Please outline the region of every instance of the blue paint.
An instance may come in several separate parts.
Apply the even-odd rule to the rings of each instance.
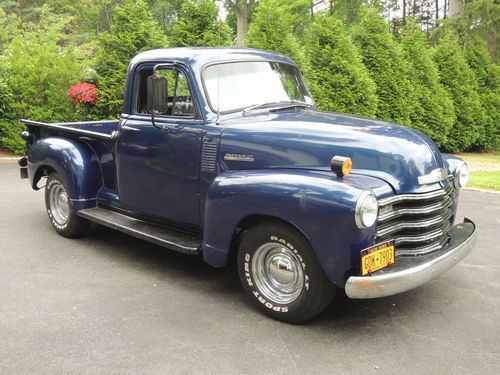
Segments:
[[[58,172],[69,189],[73,210],[94,206],[96,202],[131,211],[156,220],[164,220],[191,231],[196,227],[203,236],[203,259],[217,268],[226,264],[233,234],[239,223],[246,218],[258,215],[284,221],[298,229],[310,242],[327,277],[337,285],[343,286],[347,278],[359,269],[359,251],[374,243],[375,227],[359,230],[354,223],[354,210],[358,198],[364,190],[372,190],[379,199],[401,193],[422,193],[446,186],[447,182],[419,186],[417,178],[439,168],[446,168],[452,175],[463,161],[450,155],[441,155],[435,144],[420,132],[393,124],[359,117],[318,111],[314,108],[272,113],[266,110],[257,110],[245,115],[239,112],[221,116],[219,122],[207,102],[202,81],[203,70],[209,64],[220,61],[245,60],[271,60],[292,64],[292,60],[280,55],[249,49],[229,49],[179,48],[143,52],[134,57],[128,69],[123,115],[120,121],[58,124],[73,129],[71,133],[57,126],[30,123],[27,127],[36,140],[29,143],[29,175],[34,187],[42,169],[49,167]],[[153,126],[150,115],[134,113],[140,69],[150,68],[159,63],[172,63],[185,74],[191,87],[196,115],[191,119],[156,118],[155,125],[170,128],[164,131]],[[329,162],[334,155],[347,156],[353,160],[353,171],[347,178],[338,178],[329,171]],[[226,154],[252,155],[254,162],[225,160]],[[101,134],[102,137],[78,134],[77,129]],[[137,128],[138,132],[124,131],[123,126]],[[453,212],[455,213],[459,193],[454,196]],[[121,134],[116,140],[111,135],[117,129]]]

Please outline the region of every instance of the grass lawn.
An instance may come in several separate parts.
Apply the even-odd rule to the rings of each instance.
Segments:
[[[500,171],[474,171],[470,173],[469,182],[467,186],[470,187],[483,189],[500,191]]]
[[[468,186],[469,187],[500,191],[500,152],[492,152],[490,153],[462,153],[455,155],[463,159],[468,163],[470,171],[470,176]]]

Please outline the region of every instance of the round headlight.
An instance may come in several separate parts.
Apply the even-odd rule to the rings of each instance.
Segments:
[[[469,172],[467,164],[464,163],[460,168],[458,168],[455,174],[455,181],[458,188],[462,188],[463,187],[467,184],[469,176]]]
[[[370,227],[376,223],[378,212],[378,204],[377,200],[373,194],[369,191],[364,191],[360,196],[357,202],[355,212],[355,221],[358,228],[365,228]]]

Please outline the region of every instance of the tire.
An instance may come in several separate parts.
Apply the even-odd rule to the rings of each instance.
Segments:
[[[265,223],[251,228],[244,236],[239,246],[237,259],[239,276],[246,294],[261,311],[275,319],[291,323],[299,323],[309,320],[324,310],[333,299],[336,288],[325,276],[308,241],[296,229],[281,223]]]
[[[52,225],[56,232],[65,237],[72,238],[81,236],[86,232],[90,225],[90,221],[82,218],[71,212],[68,190],[65,186],[62,180],[58,174],[54,172],[49,175],[45,189],[45,201],[47,213]]]

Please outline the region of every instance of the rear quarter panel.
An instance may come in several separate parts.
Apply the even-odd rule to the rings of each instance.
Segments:
[[[84,208],[95,206],[97,192],[103,186],[103,179],[99,162],[97,156],[91,148],[84,142],[69,138],[61,137],[48,137],[34,142],[28,149],[28,172],[32,187],[37,189],[37,185],[42,175],[42,170],[47,169],[54,170],[59,174],[68,190],[70,198],[70,208],[74,211]]]

